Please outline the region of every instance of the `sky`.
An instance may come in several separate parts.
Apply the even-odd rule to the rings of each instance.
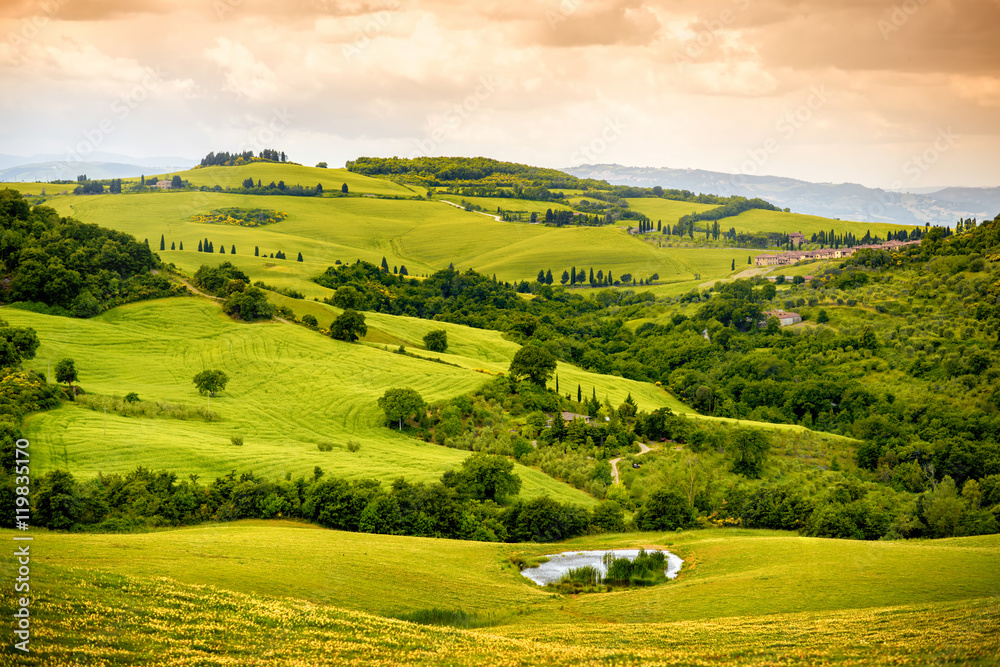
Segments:
[[[465,4],[431,0],[0,0],[0,153],[20,155],[51,153],[82,161],[97,150],[141,157],[167,155],[199,159],[210,151],[282,149],[297,163],[339,165],[358,156],[477,155],[556,168],[601,163],[786,176],[820,182],[853,182],[873,187],[1000,186],[1000,0],[674,0],[666,3],[625,0],[482,0]]]

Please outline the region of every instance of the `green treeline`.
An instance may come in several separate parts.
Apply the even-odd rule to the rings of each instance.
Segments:
[[[202,485],[195,474],[181,481],[175,473],[138,468],[126,474],[103,475],[80,482],[68,471],[52,470],[39,478],[32,488],[32,524],[56,530],[126,532],[162,527],[254,518],[300,518],[336,530],[486,541],[557,541],[593,531],[620,529],[622,510],[609,507],[616,521],[608,522],[609,509],[594,512],[545,497],[524,501],[501,494],[515,494],[521,483],[509,460],[499,457],[478,454],[468,457],[460,469],[447,472],[439,482],[413,484],[401,478],[386,486],[374,479],[350,480],[327,477],[318,467],[310,478],[268,480],[249,473],[231,473]],[[3,526],[12,525],[14,511],[15,485],[12,438],[21,435],[10,429],[0,432],[3,456],[0,474],[0,511],[4,511]]]
[[[287,156],[283,151],[279,151],[272,149],[263,149],[256,156],[252,151],[232,152],[234,153],[224,152],[211,152],[199,162],[201,167],[220,166],[236,166],[257,161],[264,162],[287,163]]]

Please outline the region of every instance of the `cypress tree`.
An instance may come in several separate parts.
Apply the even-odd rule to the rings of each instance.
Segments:
[[[590,275],[589,282],[593,287],[595,284],[595,278],[593,269],[591,266],[590,271]]]
[[[165,250],[165,240],[164,235],[161,234],[160,248],[161,252]]]
[[[175,242],[173,242],[172,241],[170,250],[174,250],[176,249],[175,244]]]
[[[577,397],[577,402],[580,403],[582,402],[582,388],[580,384],[578,384]]]
[[[576,284],[576,268],[574,265],[571,269],[570,276],[570,284],[571,286]]]
[[[259,257],[259,246],[255,246],[254,256],[257,257]]]
[[[210,240],[209,242],[208,245],[208,252],[210,253],[214,253],[214,242],[213,244]]]
[[[389,269],[389,268],[386,257],[384,255],[382,259],[381,265],[383,272],[388,273]],[[345,186],[346,188],[346,183]]]
[[[297,261],[300,262],[304,262],[303,257],[301,252],[299,252],[297,257]]]
[[[232,245],[231,248],[231,254],[234,255],[236,254],[236,250],[235,245]]]
[[[199,252],[203,252],[202,241],[200,240],[199,239],[197,251]]]
[[[183,251],[184,250],[183,241],[179,242],[179,250]]]
[[[220,247],[220,254],[226,254],[224,244],[221,244]]]
[[[403,276],[407,276],[408,272],[405,266],[406,265],[400,265],[399,271],[399,275]],[[494,277],[494,283],[495,281],[495,275]]]

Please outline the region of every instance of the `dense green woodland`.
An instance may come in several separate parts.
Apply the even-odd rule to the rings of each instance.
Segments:
[[[172,295],[176,293],[167,279],[149,272],[160,264],[158,259],[147,245],[126,234],[59,216],[53,209],[42,206],[31,207],[17,191],[6,189],[0,192],[0,299],[3,303],[44,304],[53,313],[89,317],[109,308],[129,302]]]

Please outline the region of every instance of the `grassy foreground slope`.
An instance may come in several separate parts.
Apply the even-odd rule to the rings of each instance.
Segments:
[[[503,624],[524,630],[540,626],[605,620],[622,623],[667,622],[782,613],[818,612],[955,601],[1000,595],[1000,572],[994,566],[1000,554],[1000,536],[912,542],[871,542],[802,537],[783,531],[727,529],[661,533],[633,533],[583,537],[557,544],[503,544],[342,532],[282,521],[242,521],[151,533],[114,536],[91,534],[37,533],[34,541],[46,555],[43,567],[62,566],[145,576],[166,576],[179,581],[265,595],[281,595],[386,615],[396,615],[432,607],[458,609],[477,614],[494,613]],[[560,596],[535,586],[509,560],[515,554],[531,556],[589,549],[633,548],[638,546],[666,548],[686,559],[679,578],[665,585],[600,594]]]
[[[1000,546],[995,537],[892,544],[809,539],[764,531],[721,531],[606,536],[529,549],[541,552],[635,544],[668,545],[688,560],[678,579],[662,586],[571,598],[545,592],[524,579],[507,559],[525,546],[340,533],[279,522],[243,522],[148,534],[108,536],[36,533],[34,548],[45,555],[31,574],[44,590],[32,610],[37,629],[34,664],[89,664],[95,657],[118,664],[396,664],[441,665],[738,664],[996,664],[1000,641],[999,573],[993,568]],[[471,631],[419,626],[371,614],[394,615],[432,607],[460,611],[495,626]],[[9,590],[0,599],[5,610],[12,606]],[[13,664],[5,653],[0,664]]]

